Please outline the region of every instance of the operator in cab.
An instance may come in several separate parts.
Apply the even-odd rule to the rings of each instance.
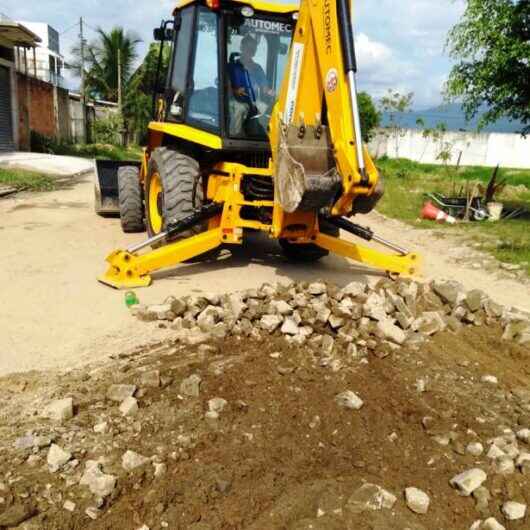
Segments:
[[[267,99],[271,100],[274,96],[274,92],[270,87],[265,72],[260,64],[254,60],[258,46],[258,40],[248,33],[243,37],[240,47],[241,53],[235,53],[231,54],[228,70],[232,91],[229,104],[230,116],[230,136],[256,135],[260,136],[264,135],[264,130],[258,120],[261,115],[266,112],[268,105],[265,101]]]

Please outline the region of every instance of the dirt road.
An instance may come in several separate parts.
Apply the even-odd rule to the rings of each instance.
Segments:
[[[104,270],[104,256],[111,250],[141,240],[143,235],[126,235],[122,233],[117,219],[103,219],[93,214],[93,176],[87,175],[73,182],[71,186],[51,193],[24,195],[0,201],[0,240],[2,244],[0,263],[2,274],[2,302],[0,306],[0,375],[36,369],[67,368],[163,338],[168,331],[160,329],[145,335],[146,329],[129,316],[124,304],[123,293],[98,284],[94,277]],[[159,303],[166,295],[205,291],[218,293],[253,287],[268,282],[324,278],[340,285],[357,278],[364,273],[356,265],[340,258],[330,257],[311,267],[301,267],[286,263],[275,244],[260,238],[251,240],[246,247],[236,249],[232,256],[223,256],[218,262],[183,265],[158,277],[151,288],[137,291],[141,301],[147,303]],[[458,279],[468,288],[482,288],[503,305],[515,305],[530,311],[530,287],[512,279],[498,280],[490,273],[457,263],[468,251],[452,239],[434,239],[430,232],[422,231],[372,215],[365,222],[388,239],[417,250],[424,255],[426,276]],[[470,256],[470,263],[477,263],[477,256]]]

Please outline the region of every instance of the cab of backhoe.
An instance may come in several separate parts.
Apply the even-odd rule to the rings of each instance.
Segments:
[[[208,0],[207,2],[182,1],[174,13],[174,20],[163,23],[162,30],[154,34],[159,36],[163,46],[169,44],[172,48],[167,77],[156,106],[157,122],[181,124],[187,126],[178,128],[179,139],[201,145],[216,146],[222,152],[270,152],[267,130],[273,106],[278,96],[287,61],[294,26],[296,22],[298,6],[276,3]],[[263,165],[268,163],[268,156],[264,156]]]

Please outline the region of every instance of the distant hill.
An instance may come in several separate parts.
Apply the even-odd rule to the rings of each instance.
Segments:
[[[437,107],[405,113],[400,113],[397,119],[401,126],[407,128],[416,129],[421,128],[416,123],[419,118],[423,119],[426,128],[433,128],[439,123],[445,123],[448,130],[457,131],[461,130],[475,132],[478,130],[478,124],[480,117],[483,112],[478,115],[472,120],[467,123],[463,110],[459,104],[445,104]],[[512,133],[518,132],[523,128],[521,123],[503,118],[495,123],[487,126],[480,132],[489,132]],[[388,125],[389,121],[389,116],[384,113],[382,119],[382,127]]]

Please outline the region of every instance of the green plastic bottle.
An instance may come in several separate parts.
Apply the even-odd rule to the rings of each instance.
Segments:
[[[125,293],[125,303],[128,308],[139,304],[139,300],[135,292],[131,291],[129,291]]]

